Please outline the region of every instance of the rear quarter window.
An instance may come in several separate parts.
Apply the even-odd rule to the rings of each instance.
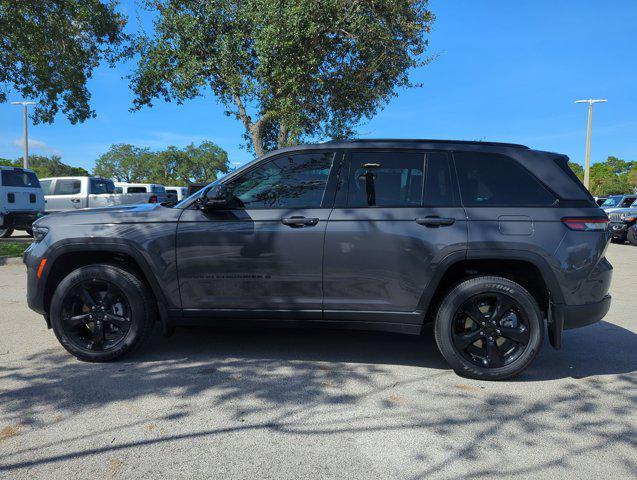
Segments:
[[[532,174],[510,157],[498,154],[470,152],[456,152],[454,155],[463,204],[467,206],[546,206],[553,205],[556,201],[555,196]]]
[[[147,193],[147,191],[146,187],[128,187],[127,192],[128,193]]]

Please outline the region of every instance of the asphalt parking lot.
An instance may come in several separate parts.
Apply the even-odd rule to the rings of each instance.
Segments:
[[[248,331],[208,329],[182,329],[168,340],[157,334],[145,348],[122,361],[109,364],[79,363],[64,351],[40,317],[26,308],[24,266],[0,266],[0,478],[273,478],[280,479],[337,478],[360,479],[381,478],[637,478],[637,320],[635,316],[637,248],[626,245],[610,245],[608,256],[615,268],[612,309],[603,322],[567,333],[563,350],[555,352],[547,343],[529,371],[512,381],[492,383],[462,379],[449,370],[436,348],[430,330],[420,338],[376,333],[281,330]]]

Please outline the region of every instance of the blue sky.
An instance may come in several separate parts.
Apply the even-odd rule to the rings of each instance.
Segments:
[[[637,2],[633,0],[613,0],[606,2],[586,0],[515,2],[510,1],[434,0],[429,4],[437,17],[430,39],[429,54],[438,56],[431,64],[413,72],[411,80],[425,84],[422,88],[398,91],[398,96],[372,119],[359,127],[360,137],[441,138],[518,142],[536,148],[565,153],[574,161],[583,163],[586,123],[586,106],[572,103],[579,98],[607,98],[609,102],[595,107],[592,149],[592,161],[601,161],[611,154],[629,160],[637,160],[637,30]],[[64,162],[91,169],[97,157],[115,143],[131,143],[156,149],[212,140],[228,151],[232,162],[244,163],[253,157],[241,147],[243,130],[239,122],[223,115],[223,108],[211,97],[193,100],[184,105],[168,104],[158,101],[154,107],[130,113],[132,95],[123,76],[129,72],[127,65],[113,69],[102,67],[97,69],[89,85],[97,118],[73,126],[62,116],[57,117],[54,124],[31,126],[30,131],[32,153],[61,155]],[[15,106],[0,104],[0,157],[16,158],[21,155],[21,110]],[[122,1],[122,10],[131,17],[130,27],[135,28],[136,3]]]

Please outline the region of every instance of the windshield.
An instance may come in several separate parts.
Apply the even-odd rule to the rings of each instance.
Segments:
[[[616,196],[610,196],[602,205],[602,207],[613,207],[617,206],[623,197],[624,196],[618,195],[614,195]]]

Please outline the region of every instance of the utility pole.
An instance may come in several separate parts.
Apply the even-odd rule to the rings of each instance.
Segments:
[[[586,147],[585,162],[584,179],[584,186],[589,190],[590,170],[590,147],[591,141],[592,125],[593,105],[594,103],[607,102],[607,99],[589,99],[585,100],[578,100],[574,103],[589,103],[588,114],[587,130]]]
[[[10,103],[13,105],[23,105],[23,128],[24,132],[23,137],[24,147],[23,166],[25,169],[28,168],[28,109],[28,105],[34,105],[36,102],[24,101],[18,101]]]

